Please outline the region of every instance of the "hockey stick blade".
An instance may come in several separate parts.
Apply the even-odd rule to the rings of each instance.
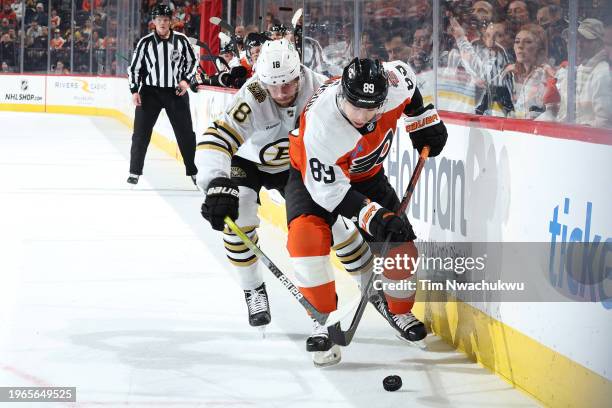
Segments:
[[[213,24],[219,26],[225,30],[230,32],[233,36],[235,32],[235,28],[230,24],[218,17],[214,16],[209,18],[209,21]]]
[[[344,331],[340,328],[332,326],[328,328],[330,339],[336,344],[343,346],[347,346],[352,340],[363,315],[365,308],[369,301],[370,294],[375,278],[376,274],[372,271],[369,279],[362,291],[361,298],[353,319],[348,329]],[[429,154],[429,146],[425,146],[422,150],[418,161],[411,177],[409,184],[396,213],[399,216],[405,212],[413,192],[415,188],[426,160]],[[386,239],[380,254],[381,259],[385,257],[389,249],[391,236],[389,235]]]

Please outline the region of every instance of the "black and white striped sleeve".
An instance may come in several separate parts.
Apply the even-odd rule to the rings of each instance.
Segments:
[[[197,60],[193,48],[189,42],[186,36],[182,35],[181,38],[183,42],[184,61],[181,78],[183,80],[190,82],[192,78],[195,74],[195,70],[197,65]]]
[[[147,44],[150,38],[150,34],[140,39],[134,51],[131,62],[128,68],[128,79],[131,93],[133,94],[138,92],[141,80],[143,79],[141,69],[146,68],[145,59]]]

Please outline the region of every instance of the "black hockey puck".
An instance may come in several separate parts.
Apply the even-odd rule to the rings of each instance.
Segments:
[[[402,381],[400,376],[396,375],[391,375],[386,377],[385,377],[383,381],[383,386],[386,391],[390,391],[391,392],[396,391],[400,389],[402,385]]]

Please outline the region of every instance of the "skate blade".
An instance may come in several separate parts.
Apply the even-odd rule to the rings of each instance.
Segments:
[[[327,351],[321,351],[313,352],[313,364],[318,368],[322,368],[332,366],[338,364],[341,360],[341,353],[339,345],[334,345]]]
[[[260,336],[261,334],[262,340],[265,339],[266,339],[266,326],[268,325],[261,325],[263,326],[258,326],[256,327],[259,332]]]
[[[424,340],[412,341],[409,340],[403,337],[396,333],[396,337],[403,342],[408,344],[414,347],[416,347],[422,350],[426,350],[427,346]]]

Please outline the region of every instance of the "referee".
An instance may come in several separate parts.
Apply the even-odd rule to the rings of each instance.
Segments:
[[[170,29],[172,12],[169,6],[161,4],[154,7],[152,17],[155,24],[155,31],[141,38],[136,47],[128,71],[128,76],[133,103],[136,107],[130,157],[130,172],[127,182],[136,185],[143,170],[145,156],[151,137],[154,125],[162,109],[165,109],[173,129],[186,170],[186,175],[191,177],[194,184],[197,169],[194,163],[196,141],[193,129],[187,91],[197,63],[194,52],[185,35]]]

